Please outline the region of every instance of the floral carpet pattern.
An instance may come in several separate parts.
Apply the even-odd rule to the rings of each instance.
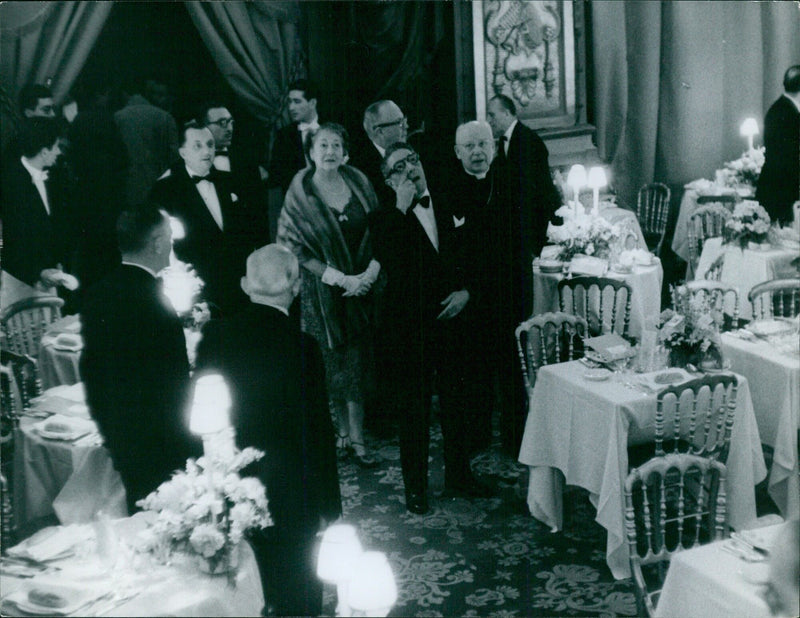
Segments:
[[[605,532],[594,520],[594,510],[585,491],[568,487],[564,497],[564,530],[555,534],[529,514],[525,501],[527,468],[493,448],[473,460],[473,471],[482,481],[496,488],[496,497],[470,500],[439,497],[443,487],[440,431],[432,431],[429,498],[430,512],[420,517],[405,510],[397,440],[372,440],[371,445],[384,462],[378,469],[364,470],[347,461],[338,462],[345,521],[357,527],[364,548],[386,552],[397,582],[399,597],[389,616],[631,616],[637,614],[631,580],[615,581],[605,563]],[[334,587],[325,586],[324,614],[333,616],[337,599]]]

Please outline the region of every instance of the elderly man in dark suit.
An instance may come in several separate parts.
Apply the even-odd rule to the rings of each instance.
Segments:
[[[502,332],[507,333],[500,345],[504,355],[501,373],[509,377],[502,382],[501,434],[505,450],[514,456],[518,455],[527,409],[526,397],[514,340],[514,330],[519,323],[531,316],[533,307],[533,284],[532,261],[546,243],[547,226],[561,202],[560,196],[552,181],[548,161],[548,151],[543,141],[535,132],[518,121],[514,102],[503,94],[490,99],[487,111],[487,119],[499,143],[495,160],[492,164],[496,172],[498,195],[498,224],[501,276],[504,280],[503,296],[497,299],[497,306],[504,309],[496,318],[503,323]]]
[[[145,497],[171,476],[172,471],[183,467],[187,457],[199,454],[198,444],[191,439],[185,417],[189,376],[186,344],[180,320],[164,294],[156,277],[157,273],[168,265],[171,248],[171,229],[167,214],[152,205],[143,205],[135,210],[122,211],[117,222],[117,236],[123,264],[88,291],[82,313],[82,331],[84,343],[80,366],[90,412],[97,424],[126,490],[129,511],[134,512],[136,501]]]
[[[400,419],[400,451],[407,509],[416,515],[428,512],[427,500],[430,409],[434,372],[438,378],[441,428],[444,440],[445,494],[451,496],[481,497],[489,495],[488,489],[478,484],[470,469],[461,395],[464,391],[463,359],[459,357],[460,342],[471,335],[463,316],[471,295],[460,260],[459,239],[451,210],[445,199],[430,191],[419,156],[410,145],[400,142],[388,148],[383,164],[384,177],[397,196],[394,204],[384,205],[369,216],[375,256],[387,273],[385,316],[389,331],[382,344],[388,347],[383,351],[390,364],[394,403],[403,413]]]
[[[299,323],[287,312],[300,288],[299,266],[296,257],[286,248],[273,244],[257,250],[248,257],[246,275],[241,282],[251,301],[247,309],[233,318],[208,323],[198,349],[197,374],[220,373],[231,387],[231,417],[240,447],[253,446],[266,452],[266,457],[246,471],[257,475],[267,488],[270,509],[275,525],[256,535],[252,540],[260,568],[268,607],[277,615],[317,615],[321,612],[322,586],[315,573],[314,542],[321,521],[329,522],[341,516],[341,508],[333,428],[329,413],[321,353],[314,339],[300,331]]]
[[[800,65],[794,65],[786,71],[783,82],[784,94],[772,104],[765,117],[764,129],[765,160],[757,185],[756,198],[764,207],[770,215],[771,219],[787,224],[793,220],[792,206],[794,202],[800,199]]]
[[[184,228],[184,237],[175,240],[175,253],[179,260],[193,265],[201,279],[205,282],[204,295],[206,300],[216,306],[225,314],[233,313],[243,308],[247,301],[239,286],[239,279],[248,254],[265,239],[258,238],[247,206],[235,192],[230,174],[212,168],[215,152],[215,142],[210,130],[193,121],[184,126],[179,151],[183,163],[172,167],[167,175],[157,182],[151,194],[152,200],[166,209],[170,215],[178,219]]]

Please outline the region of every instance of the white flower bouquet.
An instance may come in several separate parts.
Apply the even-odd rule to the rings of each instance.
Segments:
[[[767,239],[771,223],[769,215],[759,203],[753,200],[744,200],[736,204],[732,215],[727,221],[723,230],[723,238],[725,243],[738,243],[742,249],[746,248],[749,242],[762,243]]]
[[[764,153],[764,147],[749,149],[738,159],[731,161],[725,163],[723,169],[717,171],[716,176],[717,184],[731,187],[750,186],[754,186],[757,182],[765,160]]]
[[[547,233],[548,241],[560,247],[559,260],[570,261],[574,255],[583,254],[603,258],[608,258],[610,253],[611,245],[619,238],[620,230],[618,226],[611,223],[601,216],[589,214],[585,212],[576,212],[572,206],[561,206],[555,214],[563,218],[564,224],[556,227],[552,223],[548,225]]]
[[[249,464],[262,458],[264,453],[253,448],[234,452],[232,457],[210,459],[204,456],[196,460],[188,459],[185,471],[176,471],[171,479],[163,483],[153,492],[136,504],[145,510],[156,513],[155,521],[141,535],[142,548],[165,561],[174,552],[196,555],[206,562],[209,572],[231,572],[234,551],[248,531],[272,525],[265,489],[261,481],[253,477],[242,477],[237,473]]]
[[[671,288],[673,309],[664,309],[660,316],[659,331],[659,340],[670,352],[672,366],[683,366],[689,362],[698,366],[702,364],[704,357],[714,357],[721,364],[719,328],[723,324],[724,318],[721,308],[712,306],[708,295],[699,294],[691,295],[685,285]]]

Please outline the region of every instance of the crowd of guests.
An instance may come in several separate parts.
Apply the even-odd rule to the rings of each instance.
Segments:
[[[180,320],[161,290],[156,275],[169,264],[170,252],[193,267],[204,282],[203,297],[214,309],[197,351],[195,374],[222,373],[231,389],[231,417],[240,447],[255,446],[268,452],[262,466],[249,471],[265,481],[275,526],[254,541],[268,600],[278,614],[319,614],[322,595],[313,568],[312,544],[320,523],[341,515],[335,458],[349,458],[364,469],[380,463],[365,439],[365,423],[378,434],[399,433],[406,506],[412,515],[428,512],[429,439],[433,402],[437,401],[444,442],[444,497],[484,498],[494,492],[473,475],[469,459],[490,445],[492,412],[498,405],[503,449],[516,457],[525,420],[525,394],[513,337],[515,326],[532,313],[531,261],[544,244],[546,227],[561,199],[550,178],[547,149],[536,133],[518,121],[513,101],[501,95],[489,102],[488,122],[468,121],[457,128],[451,161],[427,160],[426,135],[418,142],[408,136],[408,120],[394,101],[376,101],[363,114],[364,147],[352,147],[348,130],[333,121],[319,122],[315,86],[304,80],[292,84],[287,94],[292,122],[275,136],[271,160],[258,167],[240,163],[235,146],[234,119],[225,103],[208,101],[179,129],[153,83],[131,96],[114,112],[105,92],[80,102],[71,122],[58,120],[50,91],[41,86],[26,90],[20,102],[23,117],[16,139],[2,158],[3,292],[15,292],[4,304],[64,287],[73,311],[81,312],[84,342],[81,369],[90,409],[126,487],[129,510],[200,449],[186,429],[191,376]],[[285,195],[271,245],[266,196],[271,187]],[[172,218],[181,223],[174,237]]]

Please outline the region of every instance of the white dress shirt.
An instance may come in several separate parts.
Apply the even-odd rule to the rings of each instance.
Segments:
[[[508,156],[508,150],[512,134],[518,122],[515,118],[512,122],[507,129],[504,134],[505,139],[502,143],[504,150],[504,155]]]
[[[220,202],[214,184],[208,180],[201,180],[195,185],[209,212],[214,219],[220,230],[223,230],[223,223]],[[196,176],[196,174],[186,167],[187,173],[191,176]]]
[[[24,168],[28,171],[45,207],[47,214],[50,215],[50,210],[48,197],[45,182],[48,178],[48,171],[38,169],[31,165],[27,159],[23,156],[20,160]]]
[[[439,245],[438,233],[436,220],[433,208],[433,203],[431,199],[430,207],[425,208],[420,205],[416,205],[412,211],[419,221],[426,233],[431,243],[438,253]],[[421,197],[430,196],[429,192],[427,189]]]

